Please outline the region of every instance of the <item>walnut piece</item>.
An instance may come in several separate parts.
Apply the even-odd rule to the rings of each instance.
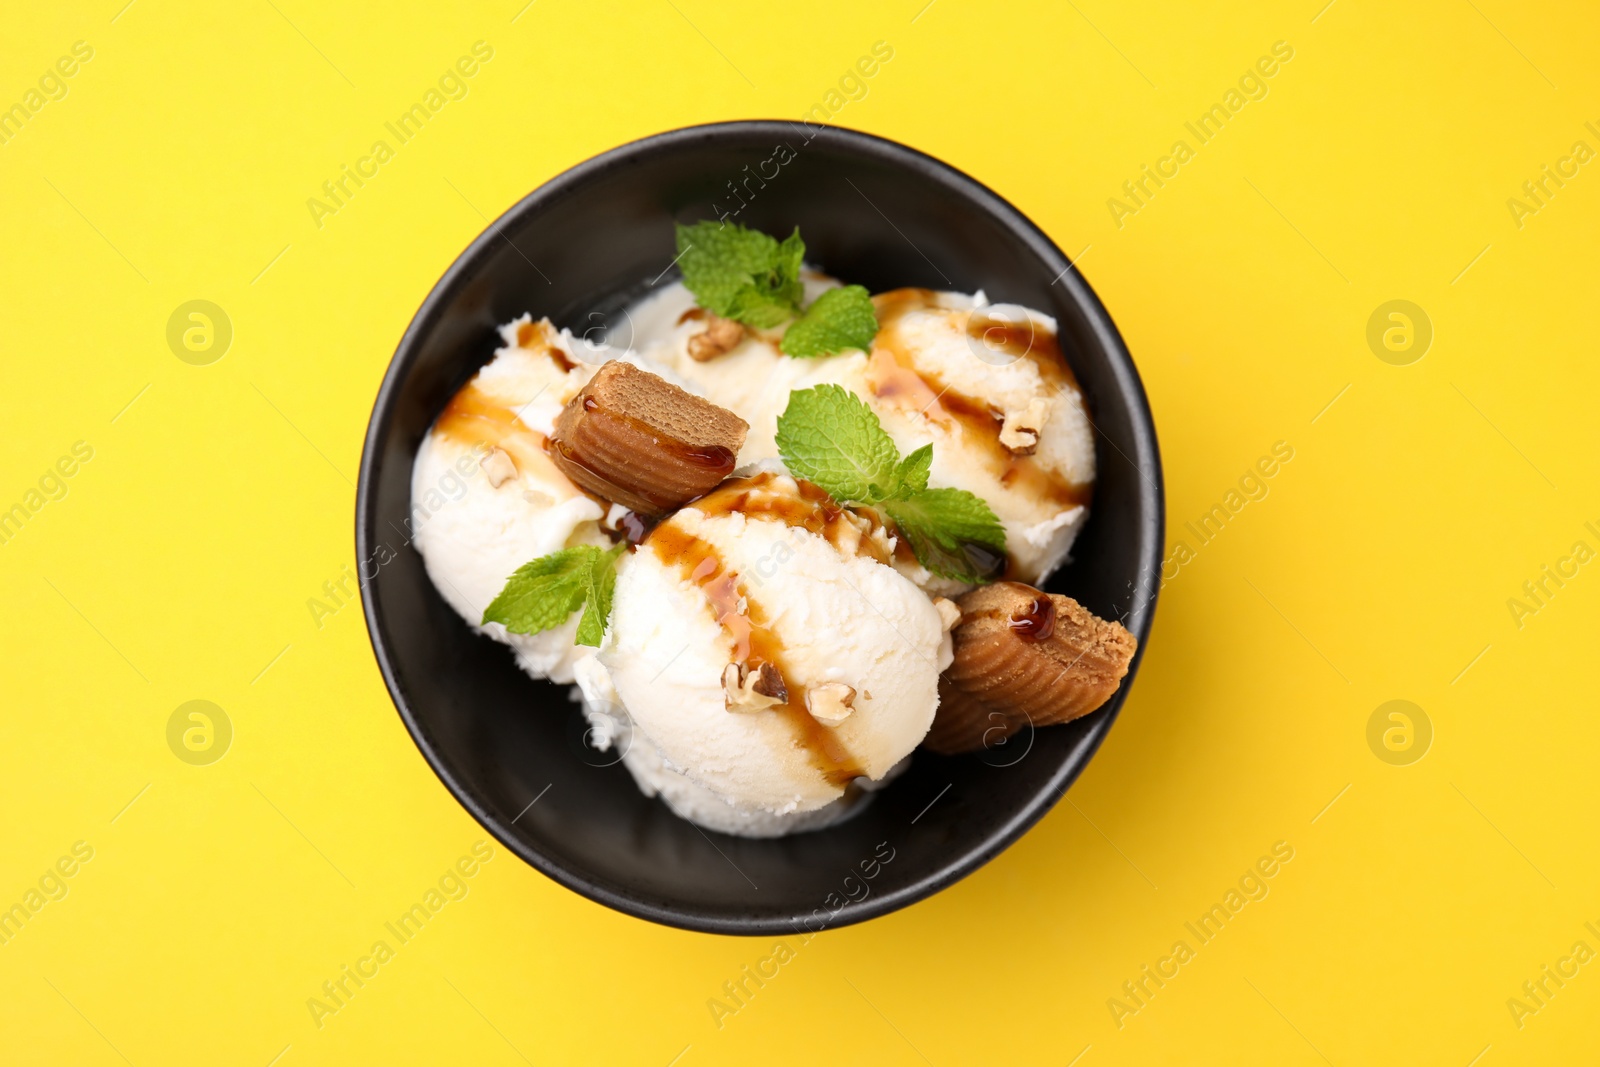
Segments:
[[[806,693],[806,708],[813,718],[826,725],[833,726],[843,722],[853,712],[852,704],[857,692],[854,688],[844,683],[830,682],[809,688]]]
[[[515,463],[506,451],[493,447],[479,462],[493,488],[498,488],[506,481],[516,477],[518,473]]]
[[[1023,411],[1007,411],[999,435],[999,442],[1012,453],[1018,455],[1031,455],[1037,447],[1040,431],[1047,417],[1049,405],[1047,399],[1035,397]]]
[[[788,702],[788,693],[786,684],[779,670],[772,663],[762,663],[753,675],[754,681],[749,683],[751,690],[755,693],[772,698],[779,702]]]
[[[722,679],[727,710],[747,713],[765,710],[787,702],[787,690],[780,672],[771,664],[763,664],[753,672],[740,663],[730,663],[725,667]]]
[[[744,327],[736,321],[714,315],[708,315],[708,324],[705,329],[691,337],[688,342],[688,355],[697,362],[707,362],[733,349],[744,337]]]
[[[943,631],[949,632],[961,618],[961,611],[959,607],[953,600],[943,597],[934,597],[933,603],[940,616]]]

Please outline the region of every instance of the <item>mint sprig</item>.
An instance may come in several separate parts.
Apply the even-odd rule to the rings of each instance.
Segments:
[[[871,409],[854,394],[834,383],[791,392],[785,412],[777,419],[776,442],[789,471],[820,486],[841,502],[874,503],[894,495],[901,483],[899,451]]]
[[[790,326],[780,342],[780,350],[791,357],[808,358],[832,354],[851,349],[868,350],[878,329],[874,308],[867,290],[857,284],[829,290],[821,294],[797,321]]]
[[[906,537],[918,559],[931,573],[964,581],[989,581],[1004,560],[1005,534],[996,516],[982,499],[967,491],[953,488],[936,488],[913,491],[901,497],[883,502],[882,506]]]
[[[792,392],[784,413],[777,420],[776,444],[789,471],[816,484],[842,503],[882,507],[904,536],[921,564],[933,574],[960,581],[979,582],[990,580],[1005,554],[1005,529],[987,503],[969,491],[952,488],[927,488],[932,459],[932,444],[924,445],[903,458],[873,411],[859,397],[839,385],[829,384]]]
[[[902,490],[915,491],[926,490],[931,467],[933,447],[930,443],[915,450],[901,461],[896,473],[897,480]]]
[[[799,275],[805,248],[797,229],[781,243],[768,235],[745,227],[706,220],[692,226],[676,225],[676,244],[685,283],[704,309],[759,329],[775,327],[799,312],[804,290]]]
[[[846,286],[825,292],[807,308],[802,309],[804,287],[799,275],[806,247],[797,229],[782,241],[740,225],[705,220],[690,226],[676,225],[675,233],[678,261],[686,285],[702,308],[757,329],[770,329],[796,318],[780,342],[780,350],[793,357],[809,358],[869,347],[879,327],[868,292],[860,286]]]
[[[597,647],[601,642],[611,609],[616,577],[615,562],[625,546],[619,545],[609,551],[586,545],[563,549],[524,564],[507,581],[500,594],[485,609],[481,623],[500,622],[511,633],[534,634],[561,625],[576,609],[583,608],[575,643]]]

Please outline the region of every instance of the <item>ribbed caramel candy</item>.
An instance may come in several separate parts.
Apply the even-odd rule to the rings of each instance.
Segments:
[[[607,362],[558,416],[548,447],[553,460],[575,485],[595,495],[647,515],[663,514],[711,490],[731,473],[749,427],[740,417],[624,361]]]
[[[952,632],[955,659],[939,680],[940,703],[925,745],[933,751],[949,754],[977,750],[994,745],[1030,722],[1036,727],[1066,722],[1098,709],[1117,690],[1137,647],[1136,639],[1120,624],[1100,619],[1067,596],[1044,593],[1020,583],[1000,582],[971,591],[957,601],[963,616]]]

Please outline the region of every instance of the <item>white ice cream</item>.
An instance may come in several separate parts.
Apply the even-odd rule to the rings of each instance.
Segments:
[[[881,781],[922,741],[937,706],[937,677],[950,660],[950,640],[932,600],[885,562],[886,537],[837,525],[817,533],[775,514],[720,512],[712,495],[704,507],[685,507],[654,533],[620,567],[609,632],[598,659],[607,679],[586,666],[580,681],[592,707],[626,709],[630,737],[626,762],[647,792],[657,793],[682,816],[726,832],[765,837],[834,819],[847,812],[846,787],[855,775]],[[775,655],[791,698],[789,706],[746,711],[731,707],[724,674],[730,662],[754,662]],[[852,706],[841,722],[826,725],[801,709],[824,686],[853,689]],[[766,483],[773,498],[795,494],[793,479],[778,475]],[[671,545],[692,545],[680,559]]]

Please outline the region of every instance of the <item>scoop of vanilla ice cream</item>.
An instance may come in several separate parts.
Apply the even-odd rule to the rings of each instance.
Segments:
[[[875,298],[881,327],[871,353],[836,356],[796,385],[802,388],[825,381],[840,383],[868,402],[903,455],[930,442],[934,445],[929,485],[967,489],[988,503],[1005,528],[1011,576],[1039,585],[1065,558],[1087,515],[1087,501],[1095,473],[1093,431],[1084,402],[1057,347],[1055,320],[1017,305],[988,305],[983,296],[901,289]],[[950,592],[945,582],[922,581],[930,591]]]
[[[582,543],[608,548],[612,542],[600,529],[610,510],[579,490],[549,459],[544,446],[558,415],[605,361],[625,360],[694,392],[671,368],[646,362],[637,351],[613,349],[524,315],[498,328],[504,342],[487,365],[453,398],[420,446],[413,470],[411,527],[431,579],[444,597],[474,628],[512,646],[523,669],[533,677],[572,682],[574,663],[593,654],[593,648],[575,645],[578,613],[559,626],[536,634],[512,634],[499,623],[480,626],[481,615],[516,569],[538,557]]]
[[[611,545],[599,526],[603,508],[574,487],[543,453],[543,440],[563,406],[592,375],[593,367],[572,360],[571,338],[525,316],[501,328],[506,344],[451,402],[422,443],[413,468],[411,526],[429,576],[447,602],[476,629],[512,646],[522,667],[535,677],[571,682],[574,661],[594,651],[574,644],[578,614],[559,627],[532,635],[508,633],[499,622],[480,626],[483,611],[519,567],[538,557],[575,544]]]
[[[728,504],[740,486],[734,482],[662,523],[620,566],[608,634],[597,659],[608,675],[602,683],[587,666],[581,680],[589,705],[626,723],[630,738],[625,760],[643,789],[657,793],[682,816],[725,831],[759,837],[804,828],[845,814],[847,786],[855,775],[880,781],[922,741],[937,707],[937,676],[950,660],[950,639],[930,598],[884,561],[882,531],[851,536],[841,528],[811,529],[784,508]],[[753,670],[759,658],[780,667],[788,704],[751,711],[731,706],[726,670],[740,659]],[[845,691],[854,690],[847,716],[828,725],[806,711],[807,700]],[[774,500],[798,494],[794,480],[768,474],[762,484]]]

